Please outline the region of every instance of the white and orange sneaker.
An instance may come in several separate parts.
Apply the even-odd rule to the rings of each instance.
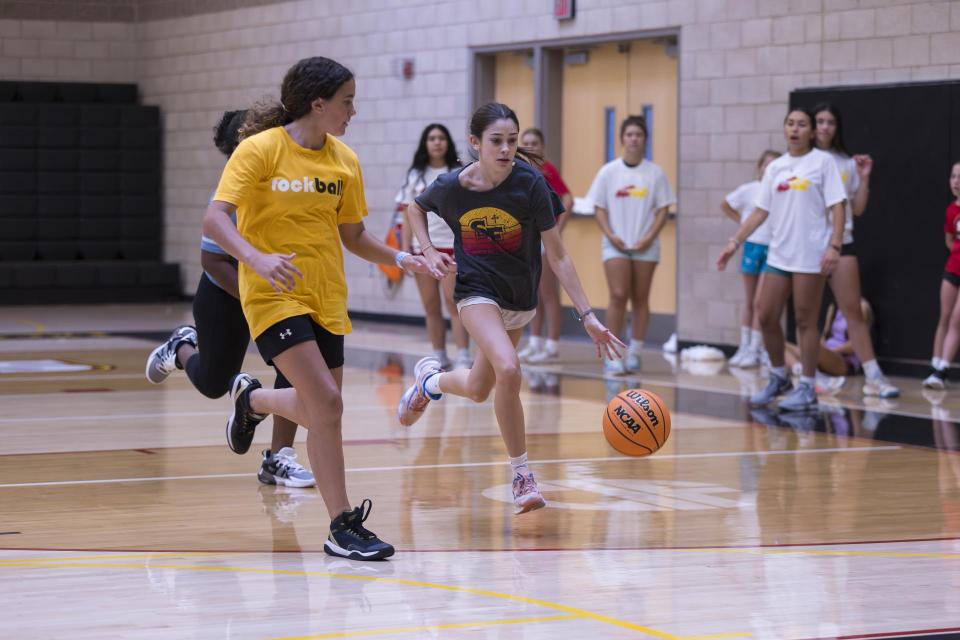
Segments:
[[[424,385],[426,380],[431,376],[442,372],[440,361],[434,356],[428,356],[419,360],[414,367],[415,382],[402,396],[397,409],[397,418],[401,425],[409,427],[413,425],[423,414],[430,400],[440,400],[440,395],[432,396],[426,392]]]
[[[514,474],[512,486],[515,508],[515,516],[544,507],[546,503],[540,492],[532,471],[525,474],[518,472]]]

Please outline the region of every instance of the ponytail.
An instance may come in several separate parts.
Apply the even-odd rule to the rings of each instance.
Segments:
[[[239,139],[243,140],[256,134],[269,129],[286,125],[294,120],[280,103],[266,99],[258,102],[248,109],[245,119],[239,130]]]

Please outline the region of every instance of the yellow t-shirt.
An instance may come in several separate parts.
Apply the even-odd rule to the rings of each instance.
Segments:
[[[367,214],[362,175],[357,157],[347,145],[329,134],[321,150],[306,149],[295,143],[283,127],[276,127],[243,140],[230,157],[213,198],[237,206],[237,224],[240,234],[253,246],[263,253],[295,253],[294,264],[303,274],[292,291],[277,293],[266,280],[241,262],[239,270],[239,285],[242,307],[254,339],[272,325],[289,317],[307,315],[332,334],[344,335],[352,331],[347,312],[347,290],[338,224],[360,222]]]

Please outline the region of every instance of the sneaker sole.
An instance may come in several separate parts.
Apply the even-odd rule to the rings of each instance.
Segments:
[[[324,544],[324,550],[327,555],[361,561],[369,561],[385,559],[394,555],[395,551],[393,547],[372,552],[348,551],[331,542],[328,538]]]
[[[537,500],[532,500],[522,505],[517,505],[515,510],[514,515],[520,515],[546,507],[546,502],[541,495]]]
[[[154,349],[148,357],[145,369],[145,378],[152,384],[160,384],[166,380],[170,373],[165,374],[160,380],[155,380],[150,377],[151,363],[160,351],[166,347],[166,341],[162,344]]]
[[[788,406],[778,405],[778,409],[783,412],[789,412],[793,413],[804,412],[812,412],[817,410],[819,406],[819,403],[812,403],[807,405],[799,406]]]
[[[298,480],[289,478],[285,478],[271,474],[262,472],[257,474],[258,480],[265,485],[278,485],[293,488],[311,488],[316,486],[315,480]]]

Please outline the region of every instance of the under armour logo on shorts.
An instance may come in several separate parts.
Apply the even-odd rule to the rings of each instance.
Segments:
[[[286,337],[290,337],[292,334],[292,330],[288,328],[285,330],[280,332],[279,336],[281,340],[285,340]]]

